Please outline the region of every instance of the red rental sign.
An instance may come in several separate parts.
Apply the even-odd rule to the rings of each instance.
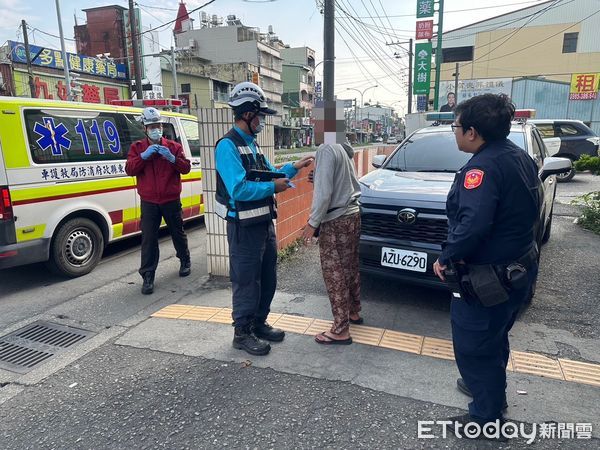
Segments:
[[[416,40],[423,40],[428,39],[426,40],[432,39],[433,35],[433,20],[427,20],[421,21],[416,22]]]

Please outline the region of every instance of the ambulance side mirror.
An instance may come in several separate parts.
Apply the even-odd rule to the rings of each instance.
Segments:
[[[572,168],[572,164],[571,160],[567,158],[555,157],[546,157],[543,166],[539,174],[541,180],[544,182],[549,176],[569,172]]]

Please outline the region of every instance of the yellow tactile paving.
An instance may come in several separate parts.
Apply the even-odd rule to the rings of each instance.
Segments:
[[[283,314],[275,313],[270,313],[267,318],[267,323],[271,324],[271,325],[277,321]]]
[[[350,325],[350,333],[354,342],[364,344],[378,346],[384,333],[384,329],[365,326],[357,325]]]
[[[398,332],[389,330],[385,330],[378,346],[411,353],[419,354],[421,353],[424,337],[417,335]]]
[[[298,316],[284,314],[272,325],[285,331],[293,332],[301,334],[304,334],[314,320],[315,319]]]
[[[190,305],[170,305],[153,314],[152,317],[164,318],[177,319],[194,307]]]
[[[208,307],[202,307],[196,306],[185,313],[179,318],[181,319],[188,320],[192,320],[207,321],[220,312],[224,308]]]
[[[232,318],[232,310],[229,308],[222,308],[220,311],[209,319],[208,322],[212,322],[226,324],[231,325],[233,321]]]
[[[428,337],[424,337],[424,340],[421,353],[422,355],[429,356],[437,358],[450,360],[454,360],[454,356],[452,342],[447,340]]]
[[[330,330],[332,326],[333,322],[319,319],[315,319],[307,329],[304,334],[311,335],[315,335],[322,332]]]
[[[600,387],[600,365],[586,363],[562,359],[558,360],[565,378],[565,380],[570,381],[598,386]]]
[[[512,351],[507,366],[507,370],[522,373],[596,386],[600,387],[600,364],[593,364],[563,359],[556,360],[540,354],[516,351]],[[452,342],[447,340],[405,333],[379,328],[360,325],[351,325],[351,333],[354,342],[369,345],[442,359],[454,360]],[[232,321],[230,308],[221,308],[186,305],[170,305],[154,313],[151,317],[173,319],[182,319],[204,321],[230,325]],[[331,328],[332,321],[323,320],[286,314],[270,313],[267,320],[270,324],[289,332],[310,335],[325,331]]]
[[[544,377],[559,379],[565,379],[558,361],[539,354],[521,352],[517,351],[513,351],[511,354],[513,362],[514,371],[522,373],[527,373]]]
[[[512,361],[512,355],[509,355],[509,357],[506,369],[509,371],[514,371],[514,369]]]

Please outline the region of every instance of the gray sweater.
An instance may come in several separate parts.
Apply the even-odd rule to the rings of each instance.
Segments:
[[[315,228],[323,222],[330,221],[344,215],[359,212],[358,200],[360,193],[360,186],[355,171],[353,159],[354,151],[350,145],[344,144],[321,144],[316,153],[314,179],[314,188],[312,206],[308,223]]]

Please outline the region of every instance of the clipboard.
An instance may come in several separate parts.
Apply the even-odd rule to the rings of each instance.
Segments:
[[[286,174],[278,172],[267,171],[263,170],[250,170],[245,178],[249,181],[262,182],[267,182],[277,178],[286,178]]]

